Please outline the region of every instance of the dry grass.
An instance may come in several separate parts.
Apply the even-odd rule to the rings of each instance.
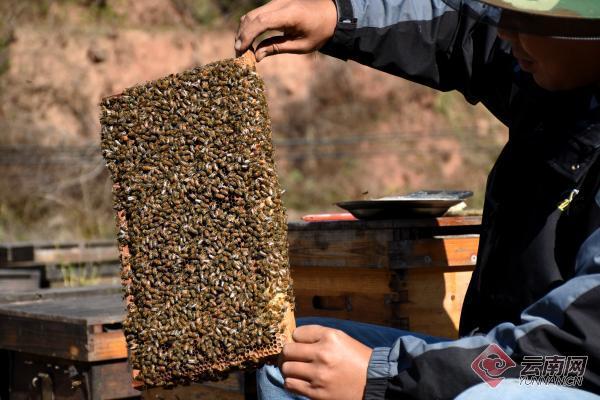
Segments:
[[[0,166],[0,191],[3,195],[0,199],[0,241],[36,240],[65,241],[82,239],[109,238],[114,236],[114,223],[111,199],[111,186],[103,165],[75,164],[68,165],[34,164],[25,163],[20,165]]]
[[[401,91],[396,88],[382,91],[378,97],[365,93],[359,80],[346,65],[334,65],[314,82],[306,98],[288,105],[284,114],[290,116],[275,123],[274,132],[285,135],[282,145],[278,147],[279,165],[283,185],[287,191],[285,200],[293,215],[307,211],[335,210],[334,203],[343,200],[390,195],[425,189],[467,189],[476,193],[469,206],[476,208],[482,208],[486,177],[505,140],[505,130],[480,106],[474,109],[456,93],[439,93],[410,83]],[[404,123],[416,111],[425,121]]]
[[[284,200],[293,218],[309,211],[335,210],[333,203],[346,199],[381,196],[428,188],[469,189],[477,193],[472,206],[481,207],[486,176],[505,139],[505,129],[480,107],[474,109],[454,93],[437,93],[429,89],[361,71],[351,64],[331,63],[315,72],[306,94],[291,101],[282,96],[273,128],[278,166],[282,184],[287,191]],[[5,148],[0,153],[0,241],[41,239],[62,240],[114,237],[114,222],[111,204],[111,188],[100,157],[100,150],[60,163],[52,162],[54,150],[42,155],[24,153],[19,161],[14,163],[14,152]],[[98,75],[81,75],[84,84],[60,90],[42,81],[27,85],[7,78],[8,74],[0,75],[0,145],[59,145],[68,136],[78,138],[69,143],[93,143],[98,139],[96,100],[91,100],[85,83]],[[134,0],[81,1],[75,0],[5,0],[0,3],[0,72],[9,66],[8,49],[13,42],[13,27],[19,23],[46,22],[46,29],[63,29],[76,21],[108,22],[117,26],[135,21],[136,16],[127,14],[128,5],[140,7]],[[232,0],[227,2],[206,0],[153,0],[143,4],[146,13],[150,8],[174,10],[174,14],[159,20],[173,25],[183,20],[202,26],[214,11],[218,17],[212,23],[218,25],[235,21],[235,11],[254,7],[263,0]],[[57,113],[68,115],[74,132],[49,132],[41,129],[39,111],[50,107]],[[8,85],[21,84],[19,92],[8,97],[2,88]],[[146,15],[139,23],[155,20]],[[108,68],[103,64],[97,64],[96,69]],[[80,19],[69,19],[72,14],[79,15]]]

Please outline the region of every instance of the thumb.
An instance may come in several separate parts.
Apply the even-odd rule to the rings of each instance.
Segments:
[[[331,329],[318,325],[303,325],[305,326],[300,326],[295,329],[292,335],[293,341],[297,343],[316,343],[320,341],[325,333]]]
[[[301,54],[311,52],[307,40],[303,38],[294,37],[287,35],[281,35],[268,38],[260,42],[257,47],[255,52],[257,61],[260,61],[266,57],[278,54],[287,53]]]

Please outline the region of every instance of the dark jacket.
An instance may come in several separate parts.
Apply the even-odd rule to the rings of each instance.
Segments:
[[[600,114],[593,87],[568,92],[548,92],[537,86],[530,75],[521,71],[511,54],[509,45],[498,38],[494,26],[481,22],[489,9],[471,1],[447,0],[453,7],[440,0],[336,0],[339,19],[335,34],[321,52],[343,59],[350,59],[440,90],[459,90],[471,104],[481,102],[510,129],[509,139],[488,178],[478,262],[463,307],[459,340],[429,345],[411,336],[400,338],[392,348],[376,348],[370,362],[365,399],[398,398],[443,399],[452,398],[469,387],[482,382],[471,368],[472,361],[491,343],[497,343],[517,364],[526,356],[588,356],[582,388],[600,394],[600,157]],[[520,367],[506,373],[518,377]]]

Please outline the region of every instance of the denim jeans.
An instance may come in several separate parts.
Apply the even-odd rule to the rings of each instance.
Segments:
[[[579,390],[556,385],[522,386],[517,379],[507,379],[495,388],[491,388],[485,383],[478,384],[468,389],[459,395],[456,400],[556,400],[600,400],[600,396]],[[330,318],[298,318],[297,326],[314,324],[339,329],[369,347],[391,347],[398,337],[408,335],[419,337],[428,343],[434,343],[451,340],[420,334],[414,333],[387,327]],[[267,365],[257,371],[257,387],[259,400],[305,400],[305,397],[293,394],[286,391],[283,386],[284,380],[278,368],[274,366]]]

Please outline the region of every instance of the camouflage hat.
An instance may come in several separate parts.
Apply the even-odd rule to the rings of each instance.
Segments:
[[[596,0],[480,0],[481,2],[498,7],[503,9],[507,9],[519,12],[543,16],[576,19],[588,19],[600,21],[600,1]]]
[[[504,22],[500,22],[505,28],[521,31],[546,35],[594,39],[600,39],[600,0],[477,0],[480,2],[501,10]]]

